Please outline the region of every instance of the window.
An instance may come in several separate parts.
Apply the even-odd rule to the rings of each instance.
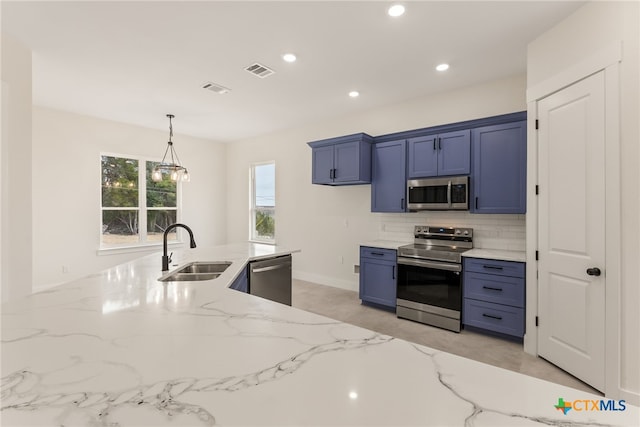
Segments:
[[[275,162],[270,162],[252,165],[251,170],[251,186],[250,239],[263,242],[275,243]]]
[[[177,222],[178,212],[178,185],[165,175],[162,181],[154,182],[150,177],[156,162],[140,159],[105,155],[101,155],[101,247],[104,248],[150,244],[161,242],[164,231],[170,224]],[[177,241],[176,229],[168,234],[168,240]]]

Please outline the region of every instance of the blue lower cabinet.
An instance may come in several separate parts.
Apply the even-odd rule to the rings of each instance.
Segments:
[[[246,266],[245,266],[239,275],[230,286],[230,288],[241,292],[248,293],[248,277],[247,270]]]
[[[359,295],[362,302],[392,311],[396,310],[396,292],[397,270],[396,250],[391,250],[364,246],[360,248],[360,264]]]
[[[524,316],[524,309],[510,306],[465,298],[463,306],[463,316],[465,325],[501,333],[517,337],[523,337],[525,321]]]
[[[462,319],[463,325],[522,339],[525,332],[525,264],[520,262],[470,258],[463,258],[463,304]]]

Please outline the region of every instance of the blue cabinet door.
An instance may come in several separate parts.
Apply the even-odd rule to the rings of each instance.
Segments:
[[[438,135],[438,176],[457,175],[466,175],[470,173],[471,159],[471,134],[470,130],[465,130],[446,133]]]
[[[230,288],[241,292],[248,293],[248,280],[247,269],[248,268],[244,267],[240,274],[234,281],[230,286]]]
[[[347,143],[336,144],[334,147],[334,182],[341,182],[360,181],[360,149],[359,151],[360,146],[358,142],[351,142]]]
[[[399,140],[375,144],[373,151],[373,160],[371,194],[371,212],[406,212],[406,140]]]
[[[331,145],[314,148],[312,150],[312,184],[328,184],[332,183],[333,170],[334,166],[334,146]]]
[[[526,212],[526,120],[512,123],[483,127],[474,129],[472,135],[473,159],[471,211],[475,213],[490,213],[501,214]]]
[[[363,302],[367,302],[379,305],[394,310],[396,306],[396,251],[392,250],[384,249],[361,247],[360,252],[360,298]],[[369,258],[367,253],[381,254],[380,258]]]
[[[408,178],[416,178],[438,176],[438,155],[437,134],[428,136],[412,138],[407,140],[408,155],[407,156],[408,161],[407,168],[407,172]]]
[[[408,140],[408,162],[407,173],[409,178],[415,178],[456,175],[466,175],[470,173],[471,165],[471,130],[463,130],[439,134],[412,138]]]

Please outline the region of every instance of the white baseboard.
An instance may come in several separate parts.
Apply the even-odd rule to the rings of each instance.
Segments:
[[[298,271],[293,271],[293,278],[299,280],[325,285],[347,290],[356,291],[356,293],[359,289],[358,277],[356,276],[353,281],[346,280],[317,274]]]
[[[635,406],[640,406],[640,393],[635,392],[621,388],[619,388],[619,399],[621,400],[625,400],[626,402],[631,404]]]
[[[60,282],[56,283],[52,283],[34,286],[32,288],[32,293],[36,293],[44,291],[54,287],[56,287],[67,282]]]

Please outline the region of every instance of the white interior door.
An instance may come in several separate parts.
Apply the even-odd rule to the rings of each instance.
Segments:
[[[603,391],[605,384],[605,121],[605,90],[604,72],[600,72],[538,101],[539,207],[539,260],[538,264],[539,284],[539,319],[538,342],[539,355],[599,390]]]

